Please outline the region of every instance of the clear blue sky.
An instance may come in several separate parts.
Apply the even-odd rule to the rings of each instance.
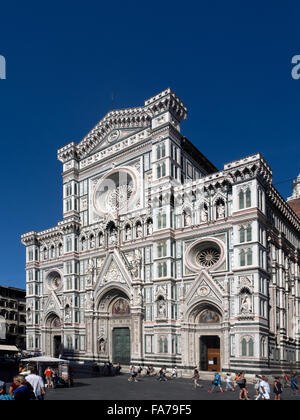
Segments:
[[[19,287],[25,287],[25,249],[20,243],[20,235],[30,230],[41,230],[54,226],[62,216],[61,164],[56,159],[57,149],[71,141],[78,142],[111,108],[111,93],[115,92],[115,108],[143,105],[144,100],[170,86],[188,106],[188,119],[182,124],[182,131],[220,169],[224,163],[260,151],[273,169],[275,183],[296,177],[300,171],[299,157],[300,115],[300,82],[291,78],[291,57],[300,53],[299,1],[196,1],[116,1],[112,2],[92,1],[58,1],[44,2],[30,1],[2,2],[0,16],[0,54],[7,59],[7,80],[0,80],[1,198],[0,214],[2,239],[0,256],[1,264],[0,284],[9,284]],[[286,198],[291,193],[291,182],[278,184],[279,191]]]

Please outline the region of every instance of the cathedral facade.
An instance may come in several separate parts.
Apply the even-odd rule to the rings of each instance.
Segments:
[[[197,366],[202,371],[231,371],[242,370],[254,373],[279,371],[289,368],[297,370],[300,365],[300,219],[272,185],[272,170],[259,153],[226,164],[220,171],[181,133],[180,124],[186,117],[186,107],[170,88],[145,101],[144,106],[109,112],[79,144],[71,143],[58,150],[58,159],[63,163],[63,218],[56,226],[41,232],[32,231],[21,236],[26,249],[27,321],[27,350],[80,361],[111,362],[126,365],[132,364],[177,366],[185,375]]]

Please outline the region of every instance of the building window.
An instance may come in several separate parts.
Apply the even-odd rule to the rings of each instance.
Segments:
[[[158,276],[159,278],[163,277],[167,277],[167,263],[165,262],[161,263],[159,263],[158,266]]]
[[[157,255],[159,258],[164,257],[168,256],[167,255],[167,244],[164,240],[164,242],[159,242],[157,246]]]

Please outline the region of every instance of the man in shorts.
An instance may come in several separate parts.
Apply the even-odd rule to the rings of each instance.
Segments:
[[[45,370],[44,374],[46,379],[48,389],[49,388],[54,388],[53,379],[53,372],[51,368],[49,367]]]

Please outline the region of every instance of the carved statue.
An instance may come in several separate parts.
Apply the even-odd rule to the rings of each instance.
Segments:
[[[219,219],[224,218],[225,214],[225,206],[223,202],[222,202],[217,205],[217,219]]]
[[[241,305],[240,312],[243,313],[247,313],[251,312],[251,309],[250,298],[249,294],[245,293],[241,296]]]
[[[201,219],[206,222],[207,220],[208,222],[208,211],[207,207],[203,207],[201,211]]]
[[[161,300],[158,300],[158,316],[161,318],[165,318],[166,316],[166,303],[163,299],[159,299]]]
[[[141,224],[137,224],[136,227],[136,234],[137,238],[141,238],[142,236],[142,228]]]
[[[117,241],[117,231],[118,230],[114,229],[110,232],[109,243],[111,245],[116,245]]]
[[[147,225],[147,235],[152,235],[153,231],[153,225],[152,221],[149,221]]]
[[[140,278],[141,270],[142,257],[139,250],[137,250],[136,249],[135,254],[131,262],[132,266],[132,273],[135,279],[136,278]]]
[[[100,339],[99,344],[99,351],[100,353],[104,353],[105,352],[106,344],[105,340],[104,339]]]

